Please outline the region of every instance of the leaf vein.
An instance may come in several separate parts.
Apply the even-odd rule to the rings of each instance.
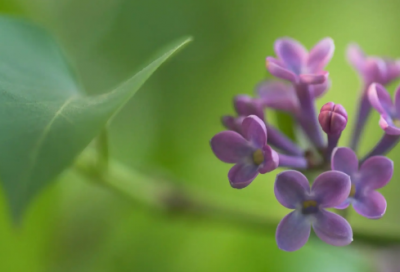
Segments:
[[[73,100],[77,98],[77,96],[72,96],[64,102],[58,110],[53,117],[48,123],[44,129],[40,136],[34,145],[32,149],[32,153],[30,162],[30,166],[26,172],[25,180],[25,184],[28,180],[30,175],[34,168],[36,164],[39,153],[51,129],[51,128],[56,121],[60,116],[65,118],[64,114],[63,116],[63,111]]]

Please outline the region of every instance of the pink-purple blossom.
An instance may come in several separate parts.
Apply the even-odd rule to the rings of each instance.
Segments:
[[[231,186],[240,189],[246,187],[254,180],[259,173],[266,173],[278,168],[279,159],[278,155],[267,143],[267,133],[265,125],[262,120],[254,115],[247,116],[241,124],[241,128],[243,135],[233,131],[224,131],[219,133],[212,138],[210,144],[215,155],[223,162],[236,164],[229,171],[228,176]]]
[[[348,61],[354,68],[359,74],[363,81],[364,85],[369,85],[372,83],[379,83],[383,85],[387,85],[400,76],[400,59],[384,58],[376,56],[367,56],[359,46],[359,45],[353,43],[348,46],[347,51],[347,57]]]
[[[226,115],[222,117],[222,123],[227,129],[235,131],[242,134],[242,127],[241,123],[243,122],[244,118],[250,115],[254,115],[258,117],[265,125],[268,132],[268,144],[273,146],[289,155],[301,156],[304,152],[304,151],[278,130],[267,122],[265,118],[263,101],[261,99],[253,98],[249,96],[245,95],[239,95],[234,98],[234,107],[236,111],[237,116]]]
[[[384,196],[377,190],[385,186],[392,178],[394,170],[394,163],[384,155],[393,149],[400,140],[400,87],[396,90],[393,101],[384,86],[400,77],[400,64],[398,60],[366,56],[356,44],[350,45],[347,53],[349,62],[359,73],[363,81],[363,88],[357,101],[358,109],[355,116],[349,115],[343,106],[334,102],[326,102],[317,115],[316,99],[320,99],[330,87],[326,66],[332,57],[335,47],[332,39],[326,38],[320,41],[308,52],[302,44],[290,38],[281,38],[276,41],[274,47],[276,57],[267,57],[267,69],[276,79],[264,80],[256,86],[256,96],[240,95],[234,98],[235,115],[224,116],[221,121],[228,130],[216,134],[211,140],[211,147],[217,158],[226,163],[234,164],[227,175],[232,188],[246,188],[258,175],[273,172],[277,167],[290,169],[276,175],[274,190],[277,201],[292,211],[281,220],[276,231],[276,241],[279,248],[286,251],[295,251],[304,246],[308,240],[312,229],[321,240],[335,246],[344,246],[350,244],[353,239],[352,229],[346,218],[326,209],[349,209],[350,203],[357,213],[369,219],[380,219],[385,213],[387,204]],[[364,135],[362,131],[372,107],[380,114],[379,126],[382,130],[382,137],[363,158],[359,159],[356,152],[359,140]],[[295,137],[291,138],[274,126],[272,121],[266,119],[265,110],[285,111],[294,124]],[[356,120],[349,148],[337,146],[350,119]],[[307,175],[317,176],[311,187]],[[288,123],[282,126],[292,125]]]
[[[293,170],[289,170],[277,175],[274,189],[277,200],[284,206],[289,209],[293,209],[293,211],[284,217],[277,227],[276,236],[277,243],[279,248],[286,251],[294,251],[300,249],[308,241],[312,227],[319,238],[329,244],[336,246],[344,246],[352,243],[352,230],[350,224],[342,217],[325,209],[337,206],[346,199],[350,192],[351,186],[350,177],[343,173],[336,171],[331,171],[325,172],[317,177],[310,188],[309,182],[305,176],[301,173]]]
[[[371,110],[371,105],[368,96],[368,89],[372,83],[376,83],[384,85],[388,85],[394,80],[400,77],[400,60],[396,59],[373,56],[367,56],[357,44],[353,43],[348,46],[347,55],[348,62],[353,66],[360,76],[362,80],[362,87],[359,96],[356,116],[350,146],[354,150],[356,151],[365,125]]]
[[[388,134],[393,135],[400,135],[400,87],[396,90],[393,103],[389,93],[387,91],[381,84],[375,83],[369,87],[368,94],[369,100],[373,108],[378,111],[380,115],[380,119],[379,124],[384,131]]]
[[[267,57],[267,67],[271,74],[282,79],[288,80],[295,84],[303,83],[306,84],[323,84],[327,81],[328,73],[323,70],[333,56],[334,48],[334,44],[332,38],[326,38],[317,43],[308,53],[304,46],[297,41],[289,38],[283,38],[276,41],[274,47],[277,58]]]
[[[351,204],[352,204],[356,212],[365,217],[372,219],[377,219],[382,217],[385,213],[387,204],[385,199],[382,194],[375,190],[385,187],[392,177],[393,173],[393,162],[389,159],[383,156],[377,156],[371,157],[359,166],[359,161],[354,151],[349,148],[343,147],[335,149],[332,155],[331,168],[334,170],[340,171],[350,176],[351,182],[351,189],[349,195],[346,200],[335,208],[342,209],[346,208]]]

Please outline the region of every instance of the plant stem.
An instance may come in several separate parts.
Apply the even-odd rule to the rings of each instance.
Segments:
[[[102,185],[118,193],[127,197],[136,204],[143,206],[157,212],[181,214],[196,219],[208,219],[211,221],[228,225],[234,225],[249,230],[260,232],[265,235],[266,233],[274,234],[279,221],[274,219],[269,219],[263,214],[250,211],[244,208],[238,209],[226,204],[221,203],[220,197],[212,197],[209,195],[183,186],[172,180],[156,178],[139,173],[114,160],[109,160],[109,166],[107,171],[99,171],[96,167],[97,158],[94,152],[85,151],[78,159],[75,165],[75,170],[91,181],[97,184]],[[400,244],[400,236],[391,236],[386,233],[377,234],[354,231],[354,242],[377,246],[385,246],[389,245]],[[314,234],[310,239],[314,239]]]
[[[98,156],[97,162],[98,160],[98,165],[99,169],[104,169],[108,167],[109,153],[108,133],[108,132],[107,128],[103,128],[103,129],[96,140]]]

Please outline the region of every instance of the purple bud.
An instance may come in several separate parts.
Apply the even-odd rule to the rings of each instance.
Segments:
[[[327,102],[321,109],[318,119],[320,124],[322,128],[326,134],[338,134],[342,132],[345,128],[348,120],[347,113],[343,106],[339,104],[336,104],[332,102]]]

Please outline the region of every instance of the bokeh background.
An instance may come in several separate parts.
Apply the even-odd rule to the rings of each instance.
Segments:
[[[253,94],[255,85],[268,75],[265,69],[265,57],[273,54],[273,41],[279,37],[288,36],[298,39],[309,48],[324,37],[331,36],[337,45],[334,57],[328,67],[333,84],[331,90],[317,102],[319,106],[329,101],[340,103],[347,109],[351,124],[360,85],[358,77],[345,60],[345,49],[349,42],[356,41],[370,54],[400,57],[400,24],[398,20],[400,2],[395,0],[337,0],[333,1],[257,0],[4,0],[0,2],[1,12],[31,19],[47,28],[60,42],[88,92],[93,94],[107,92],[138,70],[160,47],[180,37],[190,35],[194,37],[194,42],[165,65],[154,75],[118,115],[111,127],[111,155],[129,166],[149,172],[163,171],[184,183],[214,194],[234,207],[246,208],[263,213],[277,222],[287,211],[278,204],[273,195],[273,183],[276,172],[260,176],[247,190],[234,190],[230,188],[226,175],[230,166],[219,162],[210,151],[208,140],[223,128],[218,120],[222,114],[233,113],[232,97],[239,93]],[[372,248],[357,246],[357,241],[347,248],[337,248],[313,241],[297,252],[286,253],[277,249],[273,232],[256,232],[228,224],[216,224],[200,218],[195,220],[152,213],[148,209],[137,207],[127,199],[89,183],[68,170],[30,206],[21,229],[12,229],[3,194],[0,195],[0,271],[58,271],[90,272],[127,271],[150,272],[155,271],[172,272],[301,271],[312,272],[380,271],[375,257],[396,254],[391,248],[381,253]],[[386,188],[382,190],[388,201],[388,212],[382,220],[372,221],[351,213],[350,220],[355,230],[367,233],[400,235],[400,194],[399,172],[396,168],[394,178]],[[375,113],[370,121],[361,146],[361,153],[365,152],[378,140],[382,133],[377,123],[379,117]],[[397,147],[389,156],[400,166],[400,155]],[[341,140],[341,145],[346,145],[350,134],[350,125]],[[273,113],[268,116],[270,122],[276,121]],[[390,89],[393,93],[395,83]]]

